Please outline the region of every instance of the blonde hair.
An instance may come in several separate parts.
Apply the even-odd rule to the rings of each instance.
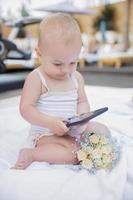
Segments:
[[[63,41],[67,43],[72,41],[76,38],[79,38],[77,39],[81,40],[81,35],[79,26],[75,19],[68,14],[59,13],[55,14],[49,15],[44,18],[40,24],[39,31],[38,47],[39,46],[40,46],[43,40],[44,41],[59,40]]]

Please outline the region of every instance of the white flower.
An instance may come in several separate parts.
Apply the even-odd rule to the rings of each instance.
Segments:
[[[108,164],[112,162],[111,155],[103,155],[102,158],[102,160],[104,164]]]
[[[99,137],[94,134],[90,136],[89,137],[90,143],[94,144],[98,144],[99,142]]]
[[[107,144],[108,143],[108,139],[104,136],[103,135],[100,139],[100,142],[98,142],[102,145]]]
[[[101,149],[102,153],[106,154],[110,154],[112,151],[113,150],[112,145],[108,144],[101,147]]]
[[[101,159],[95,159],[95,165],[97,169],[99,168],[100,170],[103,166],[103,163]]]
[[[81,149],[82,150],[77,151],[77,157],[79,161],[83,160],[87,158],[87,155],[85,151]]]
[[[92,155],[93,159],[97,159],[102,157],[102,152],[99,148],[97,149],[97,148],[92,151]]]
[[[87,146],[85,149],[85,150],[87,154],[91,154],[93,150],[94,149],[90,146]]]
[[[90,159],[86,159],[82,161],[82,166],[87,169],[91,170],[93,166],[93,164],[91,160]]]

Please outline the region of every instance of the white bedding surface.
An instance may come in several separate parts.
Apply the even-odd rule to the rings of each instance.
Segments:
[[[5,100],[0,100],[0,200],[54,200],[75,200],[100,200],[104,199],[109,200],[133,200],[133,153],[133,104],[131,100],[133,93],[133,89],[123,89],[115,88],[86,86],[86,90],[88,98],[91,103],[91,110],[106,106],[109,106],[109,111],[95,119],[96,120],[108,125],[114,135],[123,142],[123,147],[121,159],[116,168],[109,173],[100,170],[96,175],[89,175],[86,170],[78,170],[78,166],[54,165],[50,165],[47,163],[33,163],[30,167],[23,171],[19,170],[10,170],[9,167],[12,166],[16,159],[20,148],[26,145],[26,139],[28,135],[29,124],[23,120],[19,113],[18,107],[19,101],[19,97],[15,97]]]

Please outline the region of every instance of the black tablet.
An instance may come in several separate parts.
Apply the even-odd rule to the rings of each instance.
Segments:
[[[70,117],[66,123],[66,126],[69,127],[76,125],[83,124],[94,118],[103,113],[107,111],[108,109],[108,107],[104,107],[102,108],[101,108],[97,110],[92,111],[78,116],[75,116],[71,118]]]

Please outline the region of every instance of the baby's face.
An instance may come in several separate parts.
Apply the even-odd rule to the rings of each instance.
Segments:
[[[42,66],[44,70],[47,75],[54,79],[65,79],[76,70],[78,59],[81,47],[81,42],[80,40],[76,40],[71,42],[70,42],[67,44],[63,43],[65,42],[57,41],[49,41],[46,45],[46,47],[43,43],[40,51],[42,62]]]

